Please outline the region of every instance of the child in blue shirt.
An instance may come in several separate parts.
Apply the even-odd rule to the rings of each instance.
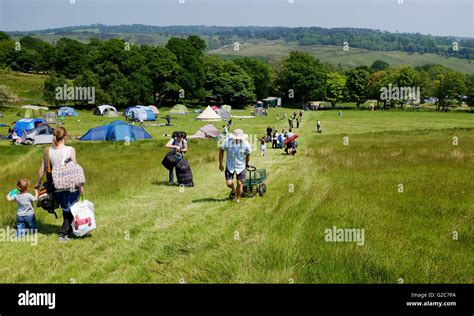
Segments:
[[[35,196],[34,196],[28,192],[30,185],[30,181],[27,179],[21,179],[17,181],[17,189],[10,192],[7,196],[7,201],[14,201],[18,204],[17,215],[17,237],[22,237],[28,229],[34,234],[37,230],[36,220],[35,217],[33,203],[37,200],[38,194],[38,190],[35,190]]]

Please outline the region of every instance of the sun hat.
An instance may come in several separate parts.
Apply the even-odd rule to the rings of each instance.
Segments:
[[[236,129],[236,131],[235,129],[231,135],[232,138],[236,140],[244,140],[246,138],[243,130],[241,129]]]

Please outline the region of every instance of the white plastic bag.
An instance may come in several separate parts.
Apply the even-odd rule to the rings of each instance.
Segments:
[[[93,203],[87,200],[83,200],[77,202],[71,206],[71,209],[70,209],[74,219],[72,224],[73,228],[73,235],[80,237],[85,235],[96,228],[96,224],[94,214],[94,207]]]

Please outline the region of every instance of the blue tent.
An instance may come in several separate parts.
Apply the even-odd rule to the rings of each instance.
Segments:
[[[58,111],[58,116],[78,116],[78,115],[75,109],[71,107],[61,107]]]
[[[146,106],[140,105],[136,105],[138,106],[130,107],[125,109],[124,114],[127,117],[132,117],[132,119],[137,120],[148,121],[152,121],[156,120],[156,115],[154,114],[152,109]]]
[[[132,141],[140,139],[152,139],[151,135],[146,132],[142,127],[131,125],[119,120],[117,120],[109,124],[89,129],[90,130],[79,139],[82,141]]]
[[[47,122],[43,119],[39,118],[25,118],[21,119],[15,123],[14,130],[20,138],[23,134],[23,130],[27,131],[28,132],[34,129],[36,124],[39,123],[45,123]]]

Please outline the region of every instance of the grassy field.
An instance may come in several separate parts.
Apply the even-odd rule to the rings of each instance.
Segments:
[[[460,72],[470,74],[474,74],[474,64],[467,60],[456,58],[450,58],[432,54],[420,54],[416,53],[412,54],[398,51],[371,51],[363,49],[354,48],[350,48],[349,51],[344,51],[341,46],[324,46],[318,45],[300,46],[295,42],[286,43],[283,41],[274,41],[260,40],[241,43],[238,51],[234,51],[234,46],[228,46],[209,51],[210,54],[257,57],[264,57],[271,60],[280,60],[286,58],[291,51],[304,51],[313,55],[322,61],[336,65],[340,64],[345,68],[363,65],[371,65],[373,61],[378,59],[389,63],[392,68],[401,65],[420,66],[428,63],[435,64],[439,64]]]
[[[30,74],[18,72],[9,72],[5,73],[0,73],[0,85],[6,85],[18,96],[19,100],[18,104],[24,105],[25,104],[44,104],[44,101],[42,99],[42,93],[44,85],[44,81],[47,77],[47,75],[35,74]]]
[[[182,189],[166,185],[167,172],[161,165],[167,133],[178,129],[192,133],[204,123],[193,120],[194,115],[176,117],[173,127],[146,126],[153,139],[129,144],[72,141],[87,177],[85,197],[95,203],[98,229],[87,238],[75,240],[65,244],[56,242],[61,220],[37,209],[40,231],[36,247],[24,242],[0,242],[0,282],[111,283],[134,282],[197,283],[260,282],[283,283],[399,283],[401,278],[406,283],[472,283],[473,242],[474,168],[474,122],[472,114],[462,113],[344,111],[340,118],[335,111],[305,112],[299,140],[299,153],[293,157],[284,156],[281,150],[268,149],[264,159],[255,150],[251,163],[268,171],[267,195],[243,200],[241,206],[229,201],[223,174],[217,170],[217,144],[210,140],[191,140],[188,157],[194,173],[195,187]],[[16,178],[25,177],[35,180],[43,147],[11,146],[4,140],[0,145],[0,192],[4,195],[15,186]],[[242,128],[251,135],[262,135],[267,126],[286,127],[285,123],[276,119],[276,111],[291,113],[289,109],[271,110],[269,117],[240,120],[234,119],[234,128]],[[365,229],[365,242],[362,247],[352,243],[325,242],[325,230],[331,227]],[[78,118],[67,118],[65,126],[73,137],[82,135],[89,128],[113,120],[94,116],[82,110]],[[15,207],[2,198],[0,202],[0,227],[13,226],[15,219]],[[7,111],[0,122],[7,123],[15,119],[13,110]],[[320,119],[324,133],[315,134],[315,121]],[[453,146],[451,139],[458,136],[459,146]],[[453,239],[453,231],[459,232],[458,240]]]

